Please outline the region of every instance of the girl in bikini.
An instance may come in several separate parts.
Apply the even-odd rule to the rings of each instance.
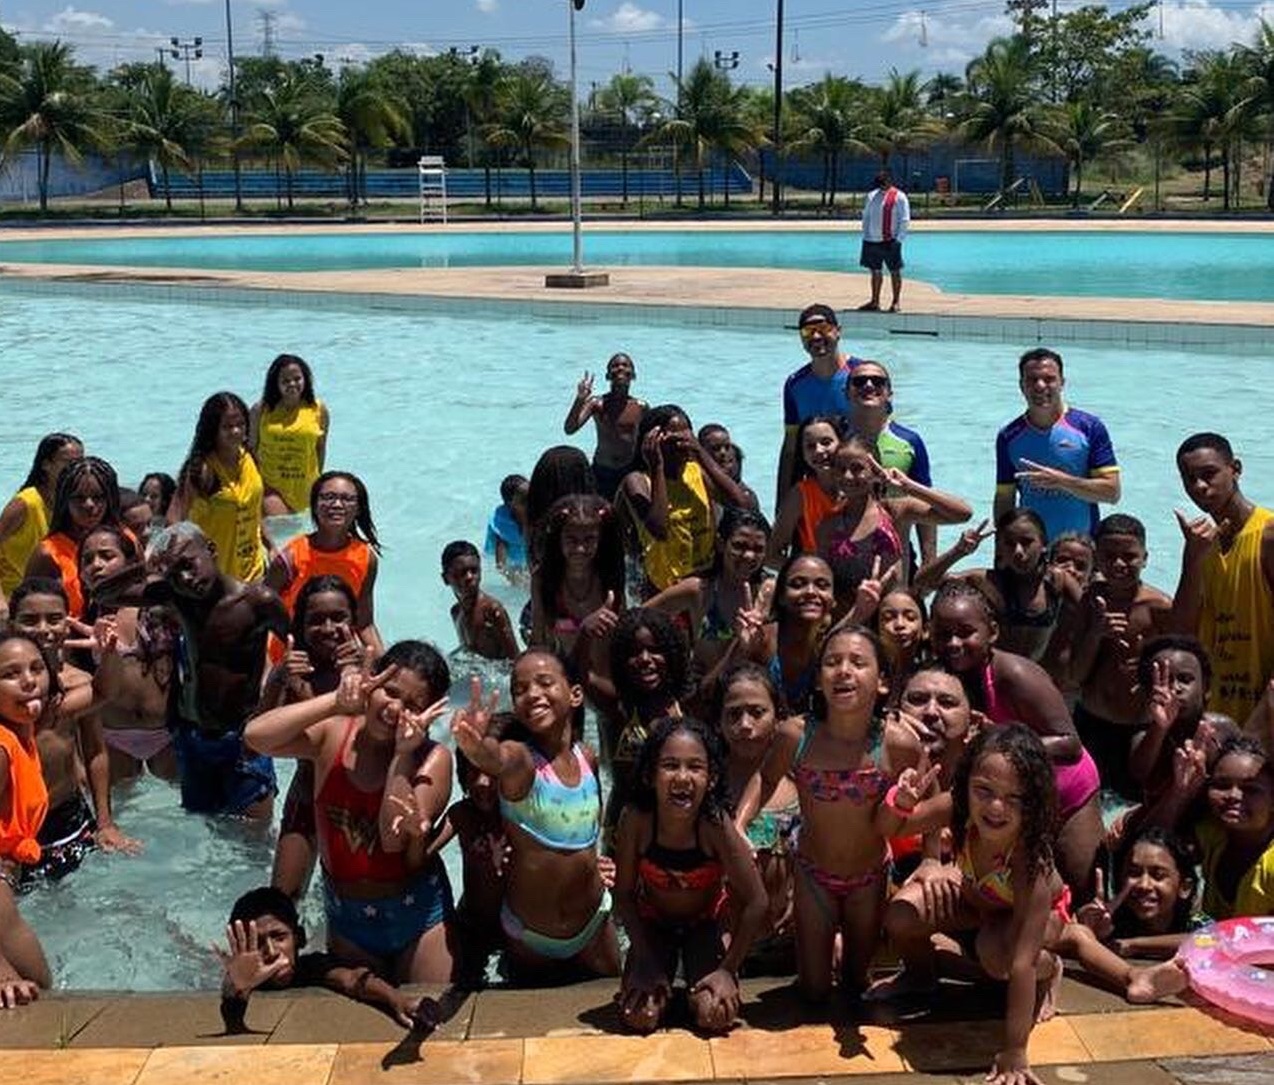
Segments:
[[[608,674],[608,644],[616,620],[625,608],[625,578],[623,541],[618,517],[607,501],[595,495],[571,494],[557,500],[545,519],[543,559],[532,573],[532,644],[549,647],[563,655],[575,658],[581,671],[587,669],[603,675]]]
[[[314,531],[294,538],[273,556],[266,575],[266,584],[278,592],[290,614],[294,612],[299,594],[308,581],[318,576],[333,575],[342,579],[353,592],[356,600],[353,628],[361,642],[374,652],[383,652],[382,640],[375,624],[374,591],[381,549],[371,511],[367,489],[361,479],[349,472],[331,471],[318,477],[309,491],[309,505]],[[271,657],[282,657],[276,648]]]
[[[662,1025],[680,960],[682,965],[694,1027],[707,1032],[726,1032],[736,1020],[740,1001],[737,973],[765,921],[766,895],[747,843],[729,817],[724,750],[717,734],[693,719],[668,717],[657,721],[640,754],[631,804],[624,808],[617,834],[615,904],[630,943],[618,1000],[622,1022],[635,1032],[650,1033]],[[726,923],[727,879],[729,884],[730,922]]]
[[[16,894],[25,869],[39,862],[42,848],[36,839],[48,809],[48,799],[36,745],[35,729],[61,695],[56,676],[49,670],[41,647],[23,633],[0,634],[0,1009],[12,1008],[36,1000],[40,990],[51,987],[51,973],[37,935],[21,916],[16,906]]]
[[[583,689],[569,678],[565,662],[547,650],[532,647],[514,662],[510,694],[518,724],[498,740],[490,732],[498,693],[483,701],[480,678],[473,678],[469,705],[454,714],[451,727],[457,747],[477,770],[497,782],[501,810],[511,851],[505,875],[506,890],[500,918],[506,941],[505,959],[513,971],[537,978],[571,969],[603,976],[619,975],[619,945],[610,917],[611,899],[599,869],[597,846],[600,833],[601,798],[595,754],[576,740],[576,720],[583,703]]]
[[[778,693],[768,669],[746,662],[727,673],[720,682],[716,718],[727,747],[726,784],[731,808],[738,809],[749,782],[760,770],[776,738],[780,721]],[[736,823],[750,844],[768,899],[768,909],[759,939],[775,948],[791,949],[794,873],[792,858],[800,822],[800,808],[796,785],[789,775],[779,780],[769,799],[746,824]]]
[[[835,600],[832,569],[824,559],[814,554],[801,554],[789,559],[776,576],[770,621],[754,631],[754,624],[744,631],[749,643],[741,648],[751,658],[765,662],[780,694],[783,711],[800,715],[808,710],[813,689],[818,648],[831,623]]]
[[[998,648],[998,625],[989,599],[971,582],[957,579],[946,582],[934,599],[931,623],[931,642],[934,655],[962,680],[970,702],[992,725],[1018,721],[1030,727],[1041,739],[1054,767],[1059,820],[1055,847],[1058,870],[1080,903],[1092,898],[1094,862],[1104,832],[1099,803],[1100,777],[1091,757],[1081,744],[1063,697],[1044,670],[1031,660]]]
[[[289,756],[314,762],[314,818],[323,876],[329,950],[352,963],[365,964],[397,983],[445,983],[453,975],[452,900],[450,885],[442,861],[428,854],[428,843],[448,804],[453,768],[450,750],[427,737],[430,724],[444,715],[450,676],[445,660],[432,646],[416,640],[394,644],[376,663],[346,670],[333,691],[266,711],[247,722],[243,738],[249,749],[272,757]]]
[[[829,997],[833,983],[833,951],[836,933],[842,934],[841,986],[855,996],[866,988],[868,967],[877,948],[888,883],[888,837],[901,833],[912,809],[937,776],[932,768],[923,776],[911,768],[893,789],[894,780],[884,761],[876,707],[888,689],[875,635],[860,627],[843,627],[827,636],[817,657],[816,710],[804,721],[785,719],[759,773],[749,785],[736,819],[746,825],[770,800],[781,781],[790,774],[794,778],[801,808],[801,830],[796,855],[795,904],[799,986],[803,997],[820,1004]]]

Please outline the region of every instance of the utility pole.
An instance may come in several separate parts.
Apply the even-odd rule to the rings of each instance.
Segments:
[[[237,96],[231,8],[231,0],[225,0],[225,12],[229,77],[233,166],[234,172],[235,203],[236,211],[243,212],[241,169],[238,146],[239,132],[239,104]]]
[[[278,16],[275,12],[263,9],[259,11],[259,20],[262,26],[262,56],[270,59],[276,55],[275,42],[275,23]]]
[[[783,80],[782,76],[784,0],[776,0],[776,42],[774,68],[774,102],[773,143],[775,150],[775,161],[772,182],[772,213],[777,217],[781,212],[781,159],[783,151],[782,120]]]
[[[174,60],[185,59],[185,85],[190,86],[192,81],[191,70],[191,59],[203,59],[202,37],[196,37],[191,40],[181,40],[174,35],[170,40],[171,49],[170,54]]]

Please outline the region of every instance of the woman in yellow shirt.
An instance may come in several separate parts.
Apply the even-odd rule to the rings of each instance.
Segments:
[[[0,605],[22,579],[31,554],[48,532],[58,479],[67,464],[83,457],[83,443],[73,435],[58,432],[49,434],[42,438],[37,448],[32,466],[22,487],[0,513]]]
[[[328,408],[315,396],[311,369],[302,358],[289,354],[281,354],[273,361],[267,373],[262,398],[251,408],[248,448],[255,458],[266,489],[265,514],[269,516],[301,512],[308,508],[311,487],[323,470],[329,421]]]
[[[220,392],[206,399],[201,410],[190,452],[179,474],[177,491],[166,514],[169,524],[188,519],[200,527],[214,546],[217,567],[223,574],[245,582],[259,581],[264,575],[267,550],[272,548],[263,528],[263,484],[255,462],[245,446],[249,413],[245,403],[232,392]]]

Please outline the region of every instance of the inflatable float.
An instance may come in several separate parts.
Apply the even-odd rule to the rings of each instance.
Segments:
[[[1274,965],[1274,916],[1236,918],[1212,923],[1191,934],[1182,945],[1179,955],[1185,965],[1191,989],[1208,1001],[1240,1017],[1274,1027],[1274,972],[1259,965]]]

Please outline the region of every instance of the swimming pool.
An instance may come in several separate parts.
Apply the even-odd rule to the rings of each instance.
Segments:
[[[1269,234],[1108,231],[1022,231],[972,230],[915,231],[907,240],[908,274],[948,291],[979,294],[1062,295],[1268,301],[1274,298],[1274,239]],[[187,235],[0,241],[0,261],[264,271],[293,271],[568,264],[570,236],[561,232],[418,232],[406,227],[403,232],[271,233],[224,236]],[[858,235],[855,223],[846,223],[842,231],[618,230],[589,226],[584,244],[588,263],[599,266],[668,265],[781,268],[838,271],[857,270]]]
[[[333,418],[328,462],[365,478],[385,550],[377,596],[379,624],[387,637],[421,636],[454,647],[437,557],[452,538],[480,540],[503,475],[528,472],[542,447],[564,440],[560,427],[582,369],[601,370],[609,354],[623,348],[637,360],[636,393],[651,402],[679,401],[695,422],[726,421],[747,455],[745,474],[770,509],[781,427],[780,390],[783,378],[804,359],[793,332],[684,325],[643,326],[637,317],[599,322],[505,315],[474,320],[428,312],[380,310],[331,298],[312,308],[152,300],[142,288],[17,295],[0,289],[0,357],[4,358],[6,424],[0,434],[0,488],[17,489],[39,436],[52,429],[69,429],[115,464],[125,485],[152,469],[175,470],[185,453],[200,404],[209,393],[227,387],[254,401],[269,359],[284,349],[308,358]],[[94,855],[74,877],[23,902],[52,959],[59,987],[149,990],[210,986],[218,974],[207,944],[220,935],[234,895],[268,879],[271,841],[241,826],[182,816],[168,787],[147,781],[117,803],[120,824],[147,844],[146,855],[132,859]],[[1104,416],[1125,469],[1123,509],[1146,519],[1151,554],[1147,579],[1170,589],[1175,585],[1180,537],[1170,509],[1185,504],[1171,459],[1178,440],[1195,429],[1220,428],[1232,437],[1244,459],[1248,493],[1266,505],[1274,501],[1274,451],[1262,439],[1274,358],[1209,357],[1198,352],[1066,345],[1063,350],[1072,402]],[[980,519],[991,507],[995,429],[1023,409],[1016,386],[1016,344],[883,337],[846,343],[854,352],[883,359],[893,371],[899,419],[919,429],[929,445],[937,484],[970,498]],[[312,893],[304,913],[313,926],[322,911]]]

